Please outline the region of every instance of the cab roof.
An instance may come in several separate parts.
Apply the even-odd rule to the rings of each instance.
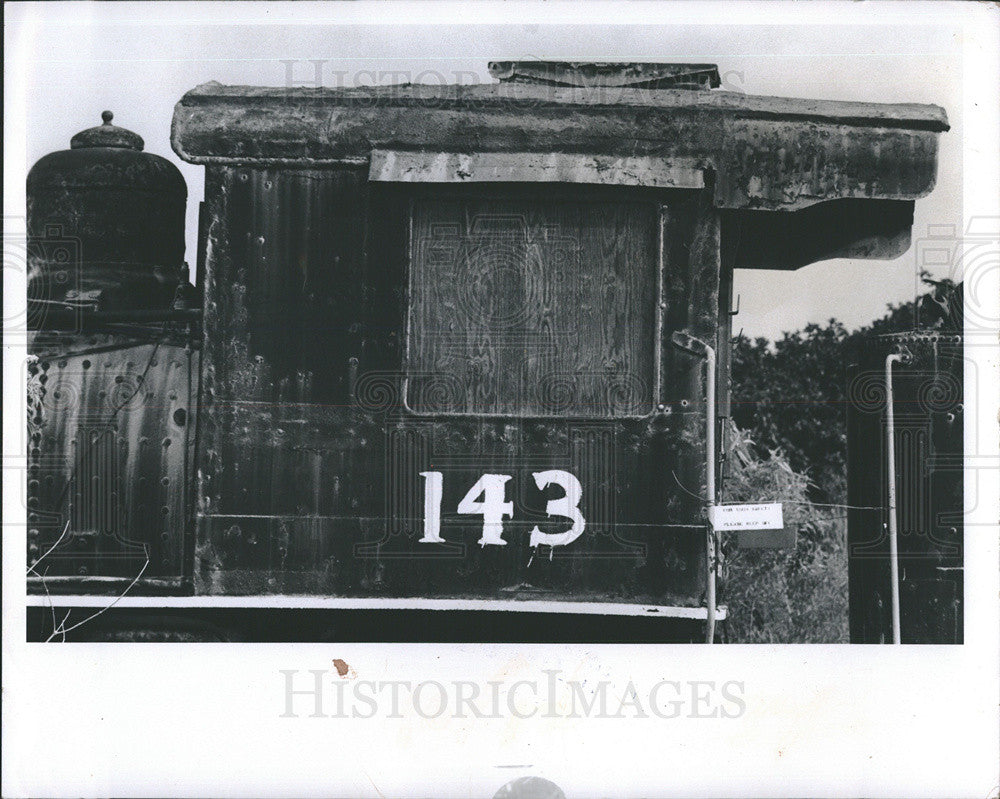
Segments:
[[[949,129],[945,110],[934,105],[864,103],[755,96],[732,92],[624,85],[568,86],[511,81],[484,85],[400,85],[352,88],[266,88],[206,83],[187,93],[174,108],[172,147],[181,158],[194,164],[295,166],[370,165],[374,152],[411,153],[417,162],[476,164],[476,156],[484,156],[494,176],[497,169],[489,154],[506,154],[506,162],[552,154],[582,163],[579,170],[562,166],[550,178],[559,182],[575,175],[603,175],[601,182],[643,186],[633,167],[649,164],[656,180],[676,173],[678,188],[712,187],[715,206],[728,209],[794,210],[832,199],[913,200],[930,193],[936,177],[938,134]],[[616,180],[616,164],[629,163],[632,179]],[[451,175],[453,181],[476,181],[476,172]],[[684,184],[698,172],[700,185]],[[450,179],[439,171],[427,180]]]

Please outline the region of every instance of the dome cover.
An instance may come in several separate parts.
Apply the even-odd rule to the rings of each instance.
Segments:
[[[27,219],[29,254],[29,299],[35,302],[94,306],[105,309],[170,307],[182,271],[184,251],[184,219],[187,189],[179,169],[163,157],[144,152],[144,140],[133,132],[112,124],[113,114],[107,110],[102,114],[103,124],[77,133],[72,139],[70,149],[49,153],[36,163],[27,176]]]
[[[102,125],[84,130],[71,137],[71,148],[76,149],[94,147],[112,147],[129,149],[140,151],[144,150],[144,141],[137,133],[112,125],[113,113],[107,110],[102,113]]]

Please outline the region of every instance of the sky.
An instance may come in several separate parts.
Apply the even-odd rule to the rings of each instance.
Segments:
[[[203,197],[203,167],[183,163],[170,149],[169,134],[174,105],[186,91],[204,82],[269,86],[319,82],[327,86],[406,82],[491,82],[486,63],[500,59],[693,62],[717,63],[726,90],[762,95],[893,103],[908,102],[942,105],[953,128],[941,136],[938,179],[934,192],[916,203],[913,241],[961,227],[962,149],[960,33],[939,24],[924,24],[914,6],[913,24],[887,26],[772,24],[745,25],[691,24],[689,13],[682,22],[643,25],[585,24],[577,17],[572,25],[505,19],[506,24],[483,24],[484,13],[424,14],[394,17],[391,23],[370,22],[375,15],[335,4],[318,7],[308,3],[273,6],[185,3],[179,5],[46,3],[7,6],[7,68],[22,71],[26,87],[25,168],[50,151],[67,148],[72,134],[99,123],[101,110],[112,109],[117,123],[142,135],[148,151],[170,158],[181,170],[188,184],[187,261],[195,263],[198,200]],[[913,299],[922,265],[939,277],[951,274],[951,263],[920,264],[922,248],[915,246],[895,261],[830,260],[792,272],[738,271],[735,283],[741,306],[733,331],[771,338],[835,316],[853,329],[883,315],[887,304]]]

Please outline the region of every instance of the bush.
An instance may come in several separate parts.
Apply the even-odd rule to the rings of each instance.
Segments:
[[[844,504],[846,500],[846,369],[856,348],[864,346],[871,336],[920,328],[962,331],[962,286],[951,281],[933,281],[923,276],[929,291],[913,302],[888,307],[886,316],[857,331],[849,332],[832,318],[825,326],[811,324],[774,342],[737,336],[732,345],[733,425],[728,425],[730,471],[722,482],[722,502],[784,502],[785,521],[799,528],[795,550],[738,550],[731,539],[723,535],[723,600],[730,608],[725,632],[731,642],[830,643],[848,641],[846,509],[813,503]]]
[[[724,502],[783,502],[785,523],[799,530],[794,550],[740,550],[735,544],[735,536],[723,534],[723,603],[728,604],[728,618],[725,624],[726,639],[735,643],[844,643],[848,641],[846,520],[842,511],[818,507],[809,500],[807,477],[793,470],[783,454],[775,450],[765,458],[756,457],[750,436],[730,426],[728,435],[731,470],[724,484]]]

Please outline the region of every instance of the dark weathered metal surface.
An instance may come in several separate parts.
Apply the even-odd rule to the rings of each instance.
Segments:
[[[371,154],[369,180],[379,182],[436,183],[567,183],[618,186],[638,186],[660,188],[700,189],[705,187],[705,170],[695,160],[682,158],[669,159],[647,156],[617,156],[570,153],[495,152],[489,153],[430,152],[374,149]]]
[[[704,640],[704,622],[693,618],[668,618],[652,612],[642,616],[599,615],[584,613],[508,612],[484,614],[483,610],[451,611],[391,608],[349,610],[273,606],[233,608],[206,597],[203,605],[192,611],[168,607],[124,608],[119,604],[66,635],[68,641],[183,642],[383,642],[395,644],[433,641],[518,644],[605,643],[635,644],[698,643]],[[53,632],[52,611],[47,605],[27,608],[27,639],[45,641]],[[63,605],[58,597],[52,597],[57,622],[70,612],[70,623],[94,615],[94,606]]]
[[[848,521],[851,642],[882,643],[892,640],[887,523],[887,485],[884,357],[901,345],[914,357],[910,364],[897,364],[893,374],[896,456],[901,625],[902,643],[961,643],[963,639],[963,450],[963,344],[960,334],[916,334],[871,338],[849,375],[848,436],[848,500],[851,506]]]
[[[141,573],[147,588],[180,587],[185,573],[185,534],[190,506],[189,487],[195,414],[197,355],[189,345],[186,325],[171,330],[155,327],[124,332],[36,333],[28,344],[34,359],[29,367],[28,548],[29,579],[35,590],[55,592],[89,586],[90,590],[115,591]]]
[[[102,147],[123,148],[138,151],[144,150],[144,141],[139,135],[131,131],[112,124],[113,116],[112,111],[103,111],[102,116],[102,125],[87,129],[74,135],[71,140],[71,149],[77,149],[95,147]]]
[[[836,258],[892,260],[904,254],[910,246],[914,203],[910,201],[845,199],[814,205],[791,213],[779,214],[756,210],[730,210],[723,212],[722,249],[735,268],[791,270],[820,261]]]
[[[175,108],[171,143],[178,155],[191,162],[207,164],[298,163],[305,165],[368,162],[372,148],[453,152],[568,152],[689,158],[715,173],[714,204],[720,208],[792,209],[844,197],[909,200],[925,195],[934,185],[938,133],[949,128],[943,110],[935,106],[881,105],[755,97],[730,93],[602,87],[587,89],[510,84],[436,87],[407,85],[358,89],[257,89],[208,83],[188,93]]]
[[[209,168],[207,184],[209,217],[206,294],[203,437],[199,457],[201,479],[196,569],[197,591],[208,593],[310,593],[340,596],[526,598],[638,602],[696,605],[702,601],[704,543],[700,504],[692,498],[704,483],[702,367],[689,356],[661,346],[657,395],[663,410],[649,409],[634,421],[590,417],[534,418],[511,414],[492,418],[415,415],[403,407],[411,208],[420,189],[366,183],[366,169]],[[718,330],[719,222],[704,192],[661,191],[629,196],[662,207],[663,236],[652,228],[650,246],[662,240],[662,338],[680,328],[711,340]],[[538,490],[530,474],[551,468],[573,472],[584,486],[580,508],[591,524],[575,546],[529,548],[529,529],[537,523],[551,534],[567,529],[566,519],[545,517],[545,504],[559,493]],[[483,473],[511,474],[506,496],[515,513],[504,521],[505,546],[478,546],[483,519],[454,513],[457,503]],[[446,544],[420,543],[424,515],[422,470],[443,473],[442,532]],[[624,196],[592,189],[579,200],[620,203]]]
[[[74,136],[72,149],[50,153],[34,164],[27,177],[28,295],[30,302],[46,305],[56,302],[106,309],[169,308],[180,279],[184,262],[184,221],[187,187],[178,169],[165,159],[142,151],[142,139],[135,134],[110,124],[106,124]]]
[[[585,87],[603,86],[623,87],[706,89],[716,88],[721,84],[717,66],[712,64],[604,63],[536,61],[498,61],[489,63],[488,68],[491,76],[503,82],[529,83]]]

